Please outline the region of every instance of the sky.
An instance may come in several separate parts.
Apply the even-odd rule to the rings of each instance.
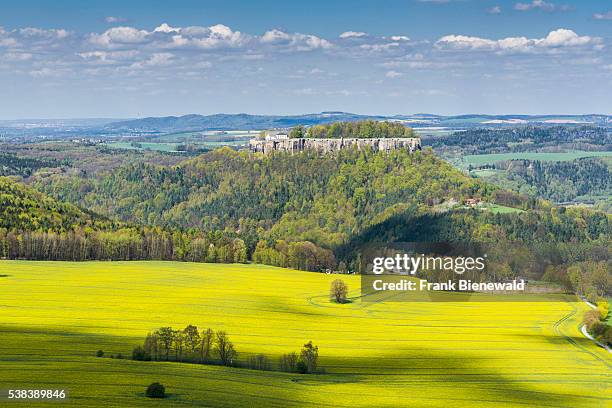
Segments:
[[[474,113],[501,114],[612,114],[612,1],[602,0],[414,0],[206,1],[121,1],[23,0],[2,2],[0,17],[0,119],[104,117],[111,118],[221,113],[294,114],[333,111],[373,114],[435,113],[448,115]]]

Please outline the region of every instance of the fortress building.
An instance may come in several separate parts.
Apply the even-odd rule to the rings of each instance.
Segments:
[[[365,149],[367,145],[375,151],[388,151],[399,149],[406,149],[412,152],[417,150],[421,150],[421,138],[350,138],[328,139],[306,138],[266,138],[265,140],[253,139],[249,141],[249,148],[251,152],[256,152],[269,153],[275,151],[284,151],[294,153],[303,151],[308,149],[312,149],[322,153],[326,153],[355,147],[358,150]]]

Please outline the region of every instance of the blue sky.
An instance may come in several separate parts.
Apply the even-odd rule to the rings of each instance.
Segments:
[[[612,2],[600,0],[582,1],[531,0],[513,1],[476,0],[290,1],[24,1],[3,3],[0,15],[0,87],[4,90],[0,103],[0,119],[35,117],[126,117],[196,113],[225,113],[289,114],[335,110],[376,114],[391,114],[425,112],[444,114],[481,113],[612,113]]]

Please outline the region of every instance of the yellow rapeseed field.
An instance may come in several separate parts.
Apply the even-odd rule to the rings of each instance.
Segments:
[[[0,261],[0,389],[68,389],[69,399],[64,403],[52,402],[48,406],[111,407],[203,405],[208,406],[416,407],[533,406],[560,407],[608,407],[612,405],[612,356],[580,335],[578,328],[585,307],[582,303],[538,302],[528,303],[424,302],[420,303],[366,302],[359,299],[359,276],[343,276],[354,302],[340,305],[329,302],[330,281],[339,277],[257,265],[232,265],[161,262],[48,262]],[[182,328],[189,324],[226,331],[243,360],[253,353],[264,353],[275,362],[281,354],[298,350],[309,339],[319,346],[320,362],[326,374],[304,375],[178,363],[146,362],[95,357],[96,350],[129,356],[133,347],[141,343],[146,333],[162,326]],[[143,396],[146,386],[155,380],[164,384],[170,396],[165,400],[150,400]]]

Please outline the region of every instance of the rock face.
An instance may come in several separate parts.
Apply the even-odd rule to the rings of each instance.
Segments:
[[[322,153],[326,153],[351,148],[355,148],[360,151],[368,146],[375,151],[388,151],[399,149],[407,149],[411,152],[421,149],[421,138],[372,138],[366,139],[362,138],[332,139],[294,138],[292,139],[264,140],[251,139],[249,143],[249,149],[253,152],[269,153],[273,151],[284,151],[294,153],[303,151],[308,149],[312,149]]]

